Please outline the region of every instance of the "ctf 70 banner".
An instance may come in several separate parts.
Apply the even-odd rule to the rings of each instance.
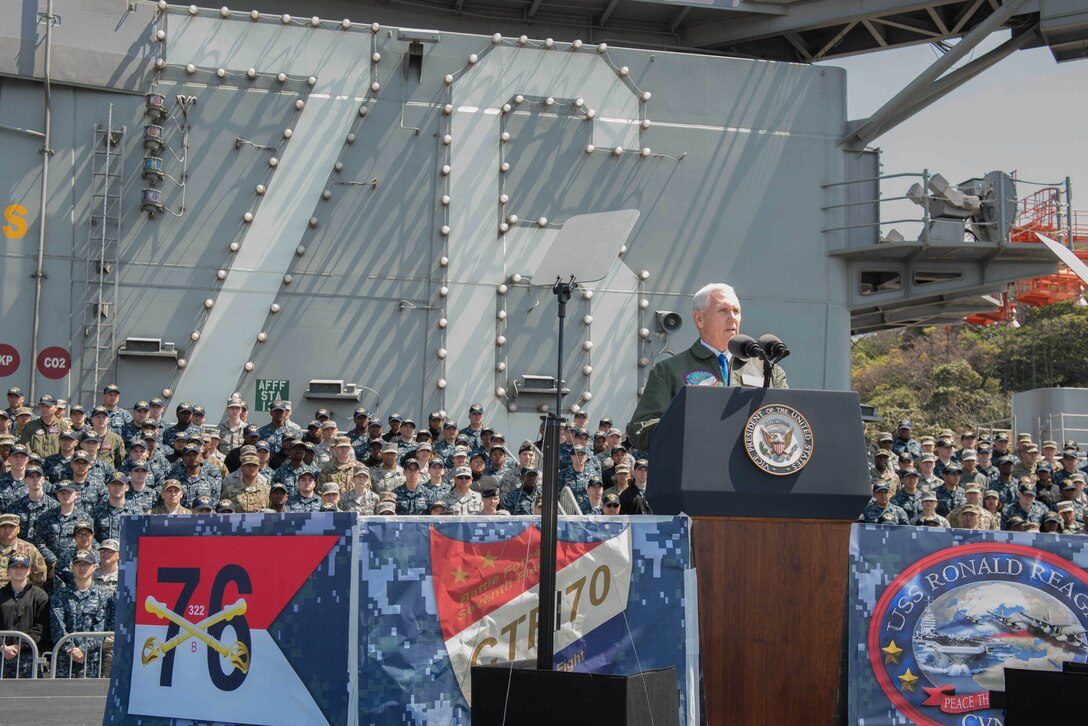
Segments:
[[[122,570],[118,590],[117,631],[111,686],[103,723],[167,724],[179,720],[253,724],[347,724],[470,723],[471,665],[535,659],[540,551],[539,521],[529,517],[360,517],[344,513],[127,517],[122,532]],[[570,517],[560,521],[556,588],[562,593],[561,628],[555,635],[556,669],[618,675],[676,665],[682,723],[697,723],[698,635],[694,571],[691,567],[690,522],[686,517]]]
[[[990,692],[1004,690],[1004,667],[1060,671],[1063,661],[1087,662],[1088,653],[1088,537],[1082,536],[854,524],[850,547],[849,714],[850,723],[887,724],[915,723],[1001,726],[1003,712],[991,706]]]

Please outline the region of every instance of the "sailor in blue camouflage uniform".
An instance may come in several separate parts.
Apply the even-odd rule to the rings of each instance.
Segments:
[[[920,460],[922,453],[920,442],[912,438],[913,423],[909,420],[905,419],[898,422],[897,432],[897,436],[892,443],[892,452],[898,457],[903,451],[907,451],[915,462]]]
[[[168,451],[173,448],[175,439],[179,433],[187,432],[190,427],[193,408],[189,402],[183,402],[176,405],[175,414],[177,419],[176,423],[165,428],[162,432],[160,438],[161,443]]]
[[[148,419],[150,412],[149,402],[141,400],[136,403],[133,408],[133,412],[130,416],[128,421],[123,424],[119,433],[124,441],[129,442],[135,438],[142,435],[143,425]],[[113,416],[111,413],[111,426],[112,428]]]
[[[288,402],[276,399],[272,404],[270,410],[272,421],[261,427],[258,432],[260,439],[268,442],[273,455],[282,453],[284,434],[289,431],[294,433],[296,440],[301,439],[301,427],[288,419]]]
[[[419,477],[419,464],[415,458],[409,458],[404,463],[405,483],[395,488],[393,492],[396,496],[396,515],[428,515],[434,498],[431,489],[420,482]]]
[[[81,507],[89,512],[101,497],[106,496],[104,477],[101,482],[92,480],[91,474],[95,461],[89,452],[80,450],[75,453],[69,465],[72,474],[65,478],[72,481],[79,496],[78,500]]]
[[[70,469],[69,465],[72,457],[77,450],[80,434],[69,430],[61,433],[59,437],[60,451],[45,458],[41,466],[47,479],[54,483],[70,476]]]
[[[287,487],[289,494],[293,495],[298,492],[298,482],[300,475],[304,472],[310,472],[316,477],[320,472],[320,467],[315,464],[308,464],[304,463],[306,452],[313,449],[313,444],[299,439],[291,443],[289,450],[289,459],[276,469],[271,478],[271,483],[282,483]]]
[[[316,493],[316,472],[307,468],[299,471],[296,483],[296,491],[289,496],[286,506],[286,511],[297,512],[318,512],[323,502],[321,496]],[[284,482],[274,482],[274,484],[281,484]]]
[[[73,537],[76,525],[79,521],[87,519],[88,514],[80,504],[78,492],[71,481],[65,480],[57,484],[56,496],[59,501],[58,506],[49,510],[36,522],[36,533],[42,543],[34,542],[48,559],[56,561],[61,555],[75,547]],[[48,551],[49,555],[44,554]]]
[[[1018,488],[1018,500],[1006,505],[1002,510],[1003,529],[1012,529],[1009,523],[1015,517],[1019,517],[1022,523],[1031,522],[1041,526],[1043,518],[1048,512],[1048,508],[1036,500],[1036,493],[1033,487],[1027,483],[1021,483]]]
[[[444,461],[440,458],[432,458],[428,464],[428,478],[421,484],[430,489],[432,495],[432,499],[444,498],[452,488],[452,484],[446,474],[446,469]]]
[[[162,484],[154,484],[148,464],[142,460],[134,463],[128,473],[129,479],[129,490],[125,497],[132,514],[146,514],[155,506],[159,498],[159,490]]]
[[[120,390],[117,384],[106,384],[103,390],[103,406],[107,409],[109,420],[107,425],[109,429],[120,436],[124,440],[128,440],[124,433],[126,425],[134,421],[131,413],[119,405],[120,399]]]
[[[180,479],[185,474],[187,465],[185,455],[190,446],[196,446],[201,455],[199,465],[201,473],[208,479],[217,482],[221,487],[222,481],[222,473],[218,466],[209,461],[203,460],[203,452],[202,439],[190,433],[180,434],[175,437],[176,442],[185,436],[187,444],[182,450],[182,457],[167,469],[162,480],[169,479]]]
[[[922,513],[922,507],[921,503],[922,493],[918,487],[920,476],[918,472],[912,469],[907,469],[900,474],[901,488],[891,497],[891,503],[904,510],[910,521]]]
[[[106,632],[114,630],[114,598],[102,587],[94,583],[93,574],[96,567],[95,555],[88,551],[79,551],[72,561],[73,582],[68,586],[59,589],[51,596],[51,630],[53,642],[59,643],[67,634],[79,632]],[[102,676],[101,665],[103,638],[79,637],[64,641],[55,668],[58,677],[76,677],[97,678]]]
[[[60,508],[58,501],[45,490],[43,478],[40,467],[28,467],[25,488],[21,495],[5,507],[4,512],[17,515],[20,520],[20,531],[23,538],[41,548],[41,544],[44,540],[44,534],[41,528],[41,520],[52,510]]]
[[[11,486],[5,489],[0,497],[0,511],[11,511],[17,502],[27,497],[33,486],[51,498],[55,490],[54,485],[46,480],[40,466],[34,464],[27,467],[25,473],[25,478],[19,482],[12,482]]]
[[[183,461],[186,467],[180,476],[168,478],[177,480],[181,485],[183,492],[181,505],[188,508],[197,496],[209,496],[213,502],[218,502],[220,498],[221,481],[210,478],[202,468],[199,459],[202,448],[196,444],[188,444],[183,451]]]
[[[465,436],[468,440],[468,445],[471,453],[475,451],[483,451],[483,443],[481,437],[481,431],[483,427],[483,420],[484,410],[482,404],[474,403],[469,407],[469,424],[460,430],[459,434]]]
[[[107,484],[108,496],[101,499],[91,512],[90,516],[95,529],[96,541],[100,543],[106,539],[120,539],[121,522],[123,517],[133,514],[133,509],[127,501],[127,495],[129,487],[128,477],[120,472],[114,472]]]
[[[938,499],[937,512],[942,516],[947,517],[952,510],[966,504],[965,491],[958,485],[962,474],[962,464],[952,459],[944,468],[942,472],[943,485],[937,488],[935,493]]]
[[[352,445],[357,460],[362,461],[369,455],[369,439],[368,430],[371,413],[366,407],[360,407],[355,409],[353,416],[353,421],[354,427],[346,435]]]
[[[443,460],[447,466],[452,451],[455,446],[455,442],[458,430],[457,423],[451,420],[446,420],[442,426],[442,436],[434,440],[432,444],[435,456]]]
[[[560,475],[557,496],[561,493],[563,487],[569,487],[582,513],[586,513],[591,507],[589,500],[588,485],[591,480],[599,478],[588,470],[588,463],[589,453],[585,446],[579,444],[573,447],[571,462],[571,467],[564,473]]]
[[[908,525],[910,521],[905,511],[891,502],[891,487],[889,483],[883,480],[879,480],[873,484],[873,497],[863,510],[858,519],[859,522],[898,525]]]
[[[401,423],[400,431],[400,435],[391,441],[398,447],[398,458],[402,458],[415,451],[417,444],[415,437],[416,424],[412,418],[404,418]]]
[[[93,430],[83,434],[81,441],[81,449],[93,457],[88,469],[87,478],[91,483],[104,487],[106,481],[115,469],[111,462],[98,455],[101,439]],[[74,469],[71,470],[74,478]],[[68,464],[71,468],[72,463]],[[72,460],[75,461],[75,455]]]
[[[143,467],[150,475],[148,486],[158,489],[166,478],[166,470],[161,468],[157,471],[148,457],[148,442],[140,435],[132,439],[128,444],[127,448],[128,454],[120,469],[123,473],[131,475],[132,470],[138,465]]]
[[[1065,449],[1062,454],[1060,461],[1061,466],[1053,472],[1052,477],[1055,483],[1060,486],[1074,474],[1078,472],[1077,466],[1079,459],[1076,449]]]
[[[511,515],[532,515],[534,511],[534,505],[541,492],[539,486],[540,470],[534,467],[523,468],[521,475],[522,486],[508,493],[502,500],[502,508],[509,511]]]

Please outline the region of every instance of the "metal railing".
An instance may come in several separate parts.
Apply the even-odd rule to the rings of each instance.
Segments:
[[[8,645],[8,638],[17,638],[20,642],[20,651],[12,661],[5,658],[0,659],[0,682],[6,678],[22,678],[37,679],[40,665],[38,647],[28,634],[18,631],[0,630],[0,643]],[[23,675],[25,664],[29,661],[30,666],[29,675]],[[23,644],[29,645],[30,653],[26,654],[23,648]],[[14,665],[13,669],[9,668],[9,664]],[[10,676],[9,671],[14,671]]]
[[[1049,415],[1036,419],[1036,431],[1041,441],[1049,439],[1056,441],[1061,445],[1067,440],[1072,440],[1076,442],[1078,447],[1084,447],[1088,441],[1088,414],[1072,414],[1063,412]]]
[[[59,640],[53,649],[50,660],[50,678],[103,678],[108,677],[108,669],[112,660],[112,646],[114,635],[114,631],[99,631],[89,632],[85,631],[67,634]],[[102,641],[96,649],[97,653],[84,653],[84,663],[74,663],[64,651],[69,642],[78,639],[89,639]],[[66,669],[67,675],[59,672]],[[78,670],[82,673],[78,675],[73,672]],[[109,644],[109,653],[106,652]]]
[[[862,184],[876,185],[876,197],[825,204],[822,208],[825,214],[835,211],[869,207],[873,209],[873,219],[857,223],[828,226],[821,230],[824,234],[839,232],[848,233],[855,230],[872,229],[874,234],[870,244],[891,241],[886,235],[891,233],[890,225],[918,225],[917,240],[928,246],[930,242],[931,223],[935,220],[931,212],[931,202],[938,197],[929,188],[933,174],[927,168],[919,172],[902,172],[821,184],[825,192],[840,190],[847,195],[852,186]],[[978,219],[965,220],[965,233],[974,236],[970,231],[970,227],[999,227],[1010,224],[1010,236],[998,242],[1005,245],[1011,241],[1037,241],[1020,239],[1016,236],[1029,233],[1044,219],[1052,222],[1039,231],[1049,232],[1068,247],[1077,231],[1085,231],[1074,218],[1076,211],[1071,209],[1071,185],[1068,178],[1062,182],[1039,182],[1014,178],[1017,189],[1024,187],[1035,188],[1036,192],[1003,200],[1017,205],[1014,220],[1000,219],[989,221]],[[884,196],[881,192],[883,182],[896,179],[919,179],[923,191],[919,200],[905,193],[897,196]],[[891,203],[901,217],[893,219],[884,219],[882,212]],[[905,211],[913,208],[907,204],[921,206],[921,216],[901,216]],[[909,234],[904,237],[911,242]]]

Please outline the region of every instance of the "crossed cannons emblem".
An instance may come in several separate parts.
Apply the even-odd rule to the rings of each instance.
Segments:
[[[167,605],[148,596],[145,601],[145,611],[180,626],[182,632],[163,643],[154,637],[148,638],[143,647],[141,657],[142,664],[146,666],[162,657],[177,646],[193,637],[198,639],[217,652],[239,671],[247,674],[250,664],[250,654],[248,648],[242,643],[237,641],[228,646],[209,635],[206,631],[212,626],[220,622],[226,622],[247,612],[247,603],[241,598],[221,611],[195,624],[190,622],[170,609]]]

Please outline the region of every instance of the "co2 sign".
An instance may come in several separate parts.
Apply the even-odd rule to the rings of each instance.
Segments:
[[[5,343],[0,345],[0,377],[6,377],[15,373],[20,365],[20,357],[18,351],[11,345]]]
[[[38,355],[36,364],[38,372],[43,376],[50,379],[61,379],[68,375],[71,367],[71,359],[70,354],[66,349],[56,346],[44,348]]]

